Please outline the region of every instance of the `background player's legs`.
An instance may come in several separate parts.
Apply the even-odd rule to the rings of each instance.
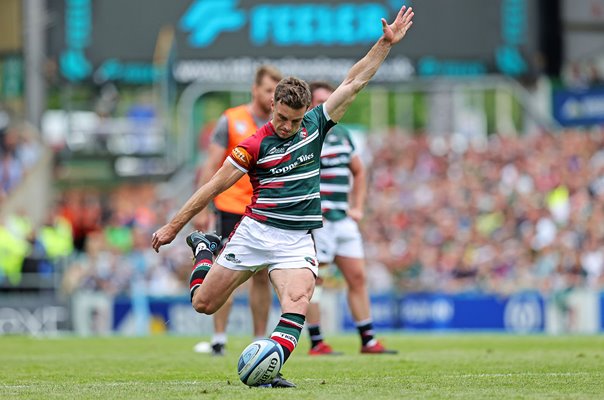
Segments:
[[[363,259],[340,256],[335,256],[335,262],[347,282],[347,300],[352,316],[355,321],[363,321],[371,318],[370,311],[370,304],[368,291],[366,283],[366,277]]]
[[[229,316],[233,305],[233,296],[230,296],[225,303],[213,316],[213,321],[214,331],[211,342],[211,350],[213,355],[224,355],[227,338],[227,329]],[[222,235],[223,245],[225,244],[241,218],[241,215],[221,211],[217,211],[214,215],[215,217],[216,229],[218,233]],[[254,309],[253,303],[250,299],[252,310]],[[268,290],[268,277],[266,284]]]
[[[267,326],[270,308],[272,301],[271,290],[269,282],[268,270],[265,268],[255,273],[251,279],[251,285],[249,294],[251,310],[253,319],[254,336],[257,338],[265,337],[267,332]]]
[[[320,303],[322,295],[322,280],[319,276],[316,281],[315,289],[309,305],[306,316],[306,323],[311,343],[309,351],[309,355],[339,355],[343,353],[334,352],[330,345],[324,342],[320,326],[321,322]],[[328,266],[326,264],[320,264],[319,271]]]
[[[385,349],[381,343],[374,338],[373,323],[371,316],[370,303],[369,295],[366,283],[366,276],[363,258],[356,258],[340,256],[335,256],[335,262],[345,279],[348,287],[347,296],[348,304],[357,327],[362,343],[361,352],[366,353],[397,353],[394,351]]]
[[[315,300],[315,296],[313,293],[313,298],[310,303],[307,310],[306,319],[306,323],[309,329],[314,326],[318,326],[320,323],[320,311],[319,302]],[[315,344],[315,340],[320,339],[313,336],[311,332],[311,347]],[[320,288],[318,283],[315,289],[315,294]]]
[[[223,355],[227,341],[226,329],[228,324],[228,317],[229,317],[233,302],[233,296],[231,295],[223,305],[213,316],[214,333],[211,342],[211,347],[213,355]]]
[[[266,337],[267,324],[271,303],[271,292],[267,269],[264,269],[252,275],[249,296],[250,305],[252,314],[254,335],[257,338]],[[224,355],[228,337],[227,332],[228,320],[233,304],[233,295],[231,295],[219,310],[213,316],[214,331],[211,342],[211,350],[213,355]]]

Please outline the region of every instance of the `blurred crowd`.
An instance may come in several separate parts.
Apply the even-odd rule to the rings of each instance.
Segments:
[[[370,138],[372,161],[367,213],[363,226],[369,266],[368,275],[373,290],[393,287],[401,291],[433,291],[456,292],[481,291],[505,293],[527,289],[538,289],[545,293],[564,293],[577,287],[604,288],[604,130],[600,128],[589,132],[571,131],[558,135],[544,133],[527,136],[492,135],[487,139],[470,143],[461,137],[408,136],[397,132]]]
[[[87,291],[101,291],[110,295],[130,295],[133,287],[142,288],[147,295],[180,295],[186,292],[185,282],[190,270],[190,253],[182,246],[169,246],[158,256],[149,245],[152,232],[173,213],[173,199],[160,199],[157,194],[157,184],[142,184],[122,185],[110,191],[89,188],[73,189],[63,192],[41,226],[36,229],[24,215],[10,215],[0,226],[0,248],[0,284],[4,281],[4,290],[30,291],[39,286],[46,289],[59,287],[62,294],[68,295],[80,290]]]
[[[149,245],[152,232],[165,223],[175,210],[173,199],[160,199],[157,194],[157,186],[153,184],[125,185],[105,196],[83,191],[73,191],[66,194],[57,213],[70,221],[73,229],[74,256],[69,260],[63,279],[62,292],[69,294],[77,290],[100,291],[112,295],[130,295],[134,290],[150,296],[181,295],[186,292],[186,282],[191,266],[190,250],[182,245],[184,241],[177,239],[175,244],[167,247],[157,255]]]
[[[365,241],[370,289],[376,292],[397,291],[488,292],[505,293],[534,288],[545,293],[565,293],[577,287],[604,289],[604,129],[588,132],[571,131],[558,135],[544,133],[527,136],[500,135],[469,141],[459,136],[408,135],[394,130],[384,135],[370,135],[366,144],[370,160],[367,210],[362,226]],[[68,190],[63,193],[42,227],[33,230],[24,217],[14,216],[0,228],[11,235],[13,242],[1,238],[12,249],[22,249],[22,270],[41,274],[53,272],[60,266],[62,292],[68,295],[79,290],[100,291],[113,295],[127,295],[138,289],[151,296],[181,295],[187,291],[186,284],[190,269],[190,253],[181,237],[157,255],[149,245],[151,233],[176,211],[178,199],[158,195],[157,184],[125,184],[107,193],[90,188]],[[16,236],[22,242],[21,247],[14,244]]]
[[[24,123],[19,124],[11,122],[9,114],[0,108],[0,206],[11,191],[17,187],[24,177],[27,172],[37,161],[41,157],[42,145],[39,139],[39,135],[31,125]]]
[[[567,63],[566,64],[562,72],[562,81],[567,88],[574,89],[585,89],[604,86],[604,53],[599,54],[594,54],[591,58]]]
[[[16,123],[6,111],[0,108],[0,211],[4,207],[6,200],[11,193],[16,190],[40,158],[43,150],[43,146],[39,139],[39,134],[33,126],[26,123]],[[12,285],[19,284],[22,270],[28,271],[35,263],[35,270],[43,275],[49,270],[50,264],[39,263],[36,261],[39,253],[39,242],[31,235],[32,227],[28,220],[21,215],[9,215],[0,222],[0,284],[6,280]]]

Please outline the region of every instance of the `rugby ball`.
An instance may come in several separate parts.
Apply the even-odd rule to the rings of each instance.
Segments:
[[[269,383],[275,378],[281,369],[284,357],[282,348],[277,342],[271,339],[259,339],[247,346],[240,355],[238,363],[238,374],[241,381],[248,386],[257,386]]]

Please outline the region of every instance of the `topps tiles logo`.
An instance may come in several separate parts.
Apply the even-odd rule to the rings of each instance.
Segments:
[[[182,30],[190,33],[188,41],[191,46],[198,48],[210,47],[221,34],[242,31],[247,25],[249,42],[255,46],[273,45],[278,46],[354,46],[370,44],[382,35],[381,25],[374,23],[382,18],[389,18],[397,12],[403,2],[399,1],[369,2],[333,2],[329,5],[323,2],[255,3],[247,9],[241,3],[251,3],[238,0],[195,0],[182,17],[179,24]]]
[[[283,174],[289,172],[294,169],[305,164],[306,163],[314,159],[314,153],[302,155],[296,159],[296,161],[290,164],[283,167],[275,168],[271,168],[269,171],[273,174]]]

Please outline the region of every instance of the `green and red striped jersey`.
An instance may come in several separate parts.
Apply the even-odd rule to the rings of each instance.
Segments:
[[[320,189],[323,217],[328,220],[333,221],[341,220],[345,218],[349,207],[348,198],[351,187],[351,175],[349,167],[355,148],[353,142],[347,129],[340,126],[336,126],[331,129],[322,149],[321,156]]]
[[[270,121],[254,134],[235,147],[227,159],[235,166],[249,175],[253,190],[253,197],[246,210],[245,215],[265,224],[283,229],[308,230],[322,227],[320,184],[320,165],[321,151],[326,134],[335,124],[320,105],[306,112],[298,132],[286,139],[279,138]]]

